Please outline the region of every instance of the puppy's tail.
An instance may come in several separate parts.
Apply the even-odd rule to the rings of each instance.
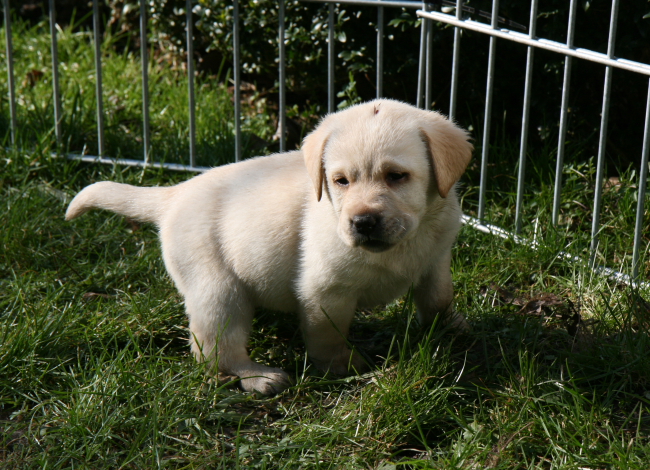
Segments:
[[[111,182],[98,182],[83,189],[72,201],[68,207],[65,217],[67,221],[82,215],[91,209],[95,208],[108,210],[140,221],[159,224],[174,188],[170,187],[152,187],[146,188]]]

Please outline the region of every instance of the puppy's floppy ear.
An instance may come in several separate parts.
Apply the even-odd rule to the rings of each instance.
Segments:
[[[445,197],[464,172],[471,159],[473,145],[468,141],[469,137],[468,133],[440,114],[430,111],[422,111],[424,119],[421,124],[420,132],[429,152],[434,170],[435,178],[440,196]]]
[[[330,133],[326,126],[321,123],[313,132],[306,136],[301,147],[307,171],[315,188],[318,202],[321,200],[322,195],[325,172],[323,159],[325,147],[327,143]]]

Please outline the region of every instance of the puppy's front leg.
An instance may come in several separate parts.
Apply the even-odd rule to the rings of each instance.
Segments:
[[[323,299],[312,302],[305,306],[302,313],[302,328],[308,353],[311,360],[319,369],[343,376],[351,373],[360,372],[367,369],[366,363],[358,353],[351,351],[347,345],[347,338],[356,303],[353,299]]]
[[[453,287],[450,268],[451,260],[451,254],[443,256],[433,264],[430,270],[420,281],[414,289],[414,298],[417,309],[417,318],[421,325],[426,326],[431,325],[437,316],[441,316],[442,323],[461,330],[468,330],[469,326],[466,321],[463,315],[455,311],[453,307]]]

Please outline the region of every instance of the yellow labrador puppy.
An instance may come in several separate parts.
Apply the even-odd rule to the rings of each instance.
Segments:
[[[460,211],[454,186],[469,162],[473,148],[466,133],[438,113],[421,110],[399,101],[380,99],[325,116],[315,131],[307,136],[300,151],[255,158],[213,169],[176,186],[144,188],[109,182],[91,184],[77,195],[67,210],[66,219],[72,219],[93,208],[105,209],[142,221],[155,223],[159,227],[164,263],[185,300],[193,351],[198,360],[208,360],[220,373],[240,376],[243,389],[272,395],[286,388],[291,383],[286,372],[251,361],[246,348],[255,307],[299,313],[308,354],[317,367],[340,375],[365,368],[362,358],[345,346],[348,331],[355,309],[389,303],[413,286],[419,321],[426,326],[440,313],[457,326],[464,326],[464,318],[452,312],[451,248],[460,226]]]

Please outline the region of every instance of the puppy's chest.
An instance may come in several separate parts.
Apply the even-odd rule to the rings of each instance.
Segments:
[[[422,269],[418,266],[385,266],[369,265],[361,266],[357,265],[346,271],[341,277],[340,281],[353,293],[358,300],[358,307],[362,308],[371,307],[390,302],[407,292],[412,285],[417,285],[422,275]]]
[[[413,283],[411,280],[395,276],[384,276],[373,279],[373,283],[362,287],[357,290],[358,299],[357,304],[357,308],[368,308],[389,303],[407,292]]]

